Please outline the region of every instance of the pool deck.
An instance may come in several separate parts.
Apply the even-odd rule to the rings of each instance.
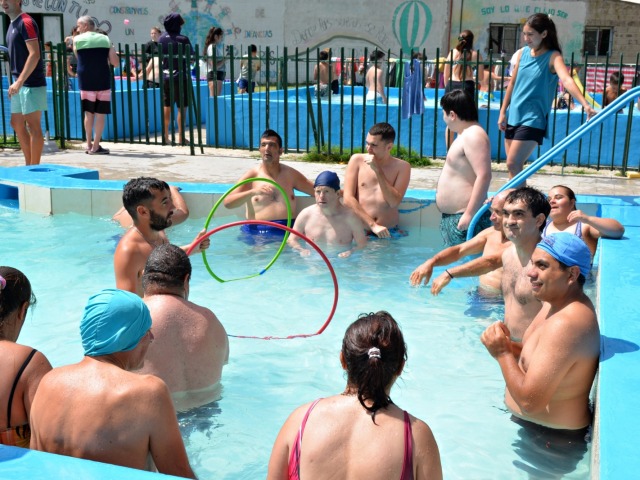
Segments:
[[[564,184],[569,186],[580,196],[579,202],[599,204],[601,215],[619,219],[626,227],[624,240],[601,240],[599,264],[608,266],[600,269],[598,292],[602,339],[600,368],[598,382],[599,410],[597,414],[592,473],[592,478],[611,480],[635,478],[640,467],[640,455],[633,439],[640,429],[640,416],[636,413],[640,398],[640,319],[631,299],[636,295],[640,284],[638,269],[640,262],[640,180],[616,176],[614,172],[606,171],[590,174],[572,174],[576,167],[567,167],[564,172],[558,167],[546,167],[527,182],[547,193],[553,185]],[[173,147],[114,144],[105,142],[104,146],[111,149],[111,155],[91,156],[78,149],[46,154],[42,158],[42,164],[63,165],[99,171],[100,180],[111,180],[109,189],[119,188],[128,179],[139,176],[155,176],[171,183],[232,184],[259,160],[259,152],[237,151],[206,148],[205,154],[189,155],[188,147]],[[32,460],[46,464],[49,458],[40,453],[4,447],[0,447],[0,469],[17,475],[29,471],[37,478],[63,478],[52,473],[57,469],[51,464],[43,470],[34,468]],[[282,161],[294,167],[311,179],[324,170],[335,170],[343,180],[346,165],[298,162],[295,154],[283,155]],[[440,171],[439,167],[413,168],[410,190],[435,190]],[[4,167],[23,166],[22,152],[0,149],[0,181]],[[490,190],[494,191],[507,181],[504,165],[494,165],[494,175]],[[84,478],[109,478],[109,473],[97,465],[94,469]],[[145,473],[128,478],[148,478]],[[79,203],[84,198],[76,196],[75,202]]]

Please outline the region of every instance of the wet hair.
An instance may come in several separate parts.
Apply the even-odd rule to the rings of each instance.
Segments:
[[[381,50],[375,49],[370,53],[369,57],[369,61],[372,63],[376,63],[381,60],[385,57],[385,53]]]
[[[169,186],[166,182],[150,177],[139,177],[130,180],[124,187],[122,199],[124,207],[132,218],[132,219],[137,220],[137,213],[136,206],[149,202],[154,199],[154,191],[160,191],[169,190]]]
[[[614,83],[617,85],[622,85],[624,82],[624,75],[620,72],[613,72],[610,77],[609,80],[610,83]]]
[[[173,244],[163,244],[153,249],[147,260],[142,278],[142,284],[145,291],[150,285],[155,285],[166,288],[183,288],[184,284],[184,280],[187,275],[191,276],[192,268],[191,263],[185,251]]]
[[[375,413],[381,408],[386,408],[389,404],[393,403],[385,391],[400,373],[407,358],[406,345],[401,331],[397,323],[387,311],[380,311],[376,313],[361,314],[356,321],[347,328],[342,345],[342,353],[346,366],[348,386],[357,390],[357,397],[362,406],[368,411],[372,413],[372,420],[375,424]],[[375,350],[373,354],[369,353],[372,348],[379,349],[379,359]],[[366,405],[366,401],[372,402],[371,406]]]
[[[551,208],[549,202],[544,194],[535,188],[527,186],[523,186],[516,189],[507,196],[505,203],[514,203],[518,201],[521,201],[526,204],[528,208],[532,213],[533,217],[537,217],[539,214],[543,214],[546,220],[542,222],[540,226],[540,231],[543,231]]]
[[[207,55],[206,51],[207,51],[208,46],[214,43],[216,35],[217,36],[222,36],[224,33],[221,27],[211,27],[206,36],[204,44],[203,55]]]
[[[261,136],[261,140],[265,138],[271,137],[275,137],[277,139],[279,147],[282,148],[282,139],[280,135],[275,131],[271,129],[268,129],[263,132]]]
[[[0,332],[1,334],[4,323],[13,312],[18,310],[26,301],[30,307],[36,304],[36,298],[32,291],[30,283],[26,276],[19,270],[15,268],[6,266],[0,266],[0,275],[4,280],[0,286]]]
[[[325,50],[321,50],[319,54],[319,59],[322,61],[327,60],[329,57],[329,53]]]
[[[456,89],[445,94],[440,101],[440,105],[447,114],[453,111],[461,120],[477,122],[478,120],[478,111],[474,99],[465,90]]]
[[[388,143],[390,142],[394,142],[396,134],[393,126],[388,123],[384,122],[380,122],[372,126],[368,133],[373,136],[381,136],[381,140]]]
[[[542,44],[549,50],[554,50],[562,54],[562,50],[559,43],[555,24],[549,15],[541,13],[537,13],[532,15],[526,20],[525,24],[532,28],[541,34],[546,30],[547,34],[545,38],[542,39]]]

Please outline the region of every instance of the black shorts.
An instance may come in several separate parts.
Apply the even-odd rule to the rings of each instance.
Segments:
[[[212,81],[216,80],[220,81],[224,81],[226,73],[225,71],[215,71],[217,72],[212,71],[208,71],[207,74],[207,81]]]
[[[189,89],[191,85],[190,79],[183,78],[182,83],[182,89],[181,86],[180,77],[171,77],[169,78],[165,78],[163,85],[164,90],[163,93],[163,104],[165,107],[169,107],[175,104],[181,107],[189,106]]]
[[[504,138],[508,140],[531,141],[536,141],[538,145],[542,145],[545,134],[545,130],[540,129],[532,127],[524,126],[511,126],[508,123],[504,133]]]
[[[445,88],[445,92],[448,93],[454,90],[462,90],[467,92],[471,97],[475,99],[475,82],[471,80],[467,80],[463,82],[461,81],[450,81]]]

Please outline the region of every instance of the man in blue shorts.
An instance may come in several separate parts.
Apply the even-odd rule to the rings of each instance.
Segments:
[[[9,50],[10,70],[13,80],[8,89],[8,95],[11,101],[11,125],[14,130],[23,152],[26,165],[36,165],[40,163],[44,142],[43,134],[41,126],[41,112],[47,108],[46,89],[46,83],[39,41],[39,31],[36,23],[32,17],[21,11],[22,0],[3,0],[2,4],[4,12],[11,20],[7,30],[6,41]]]

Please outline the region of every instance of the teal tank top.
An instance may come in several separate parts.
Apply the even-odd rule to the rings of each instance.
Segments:
[[[522,52],[518,69],[517,77],[512,94],[508,114],[508,124],[512,126],[527,126],[547,131],[547,118],[551,110],[553,101],[556,95],[558,84],[558,76],[550,71],[549,66],[550,57],[556,51],[550,50],[539,56],[533,58],[530,54],[530,47],[525,47]]]

